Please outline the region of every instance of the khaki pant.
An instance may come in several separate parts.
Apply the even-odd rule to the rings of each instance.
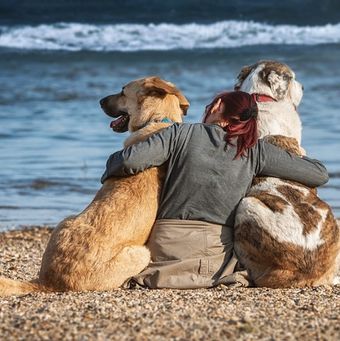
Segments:
[[[156,221],[146,246],[150,249],[151,253],[152,261],[146,269],[138,275],[131,279],[130,284],[134,283],[151,288],[175,288],[182,289],[214,287],[220,284],[248,286],[249,284],[246,271],[237,271],[239,268],[238,263],[233,251],[233,229],[232,227],[213,224],[201,221],[185,220],[163,219]]]

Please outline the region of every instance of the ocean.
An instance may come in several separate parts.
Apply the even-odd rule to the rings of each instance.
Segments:
[[[304,97],[299,109],[303,125],[303,145],[309,156],[320,160],[329,168],[330,182],[318,190],[320,196],[330,204],[336,215],[340,218],[340,67],[340,3],[336,1],[287,1],[283,3],[265,0],[205,1],[176,1],[166,2],[137,0],[113,1],[57,1],[49,4],[41,1],[0,1],[0,230],[12,229],[24,225],[55,225],[66,216],[80,212],[89,203],[100,186],[100,179],[109,155],[120,148],[127,134],[114,134],[109,127],[110,119],[100,110],[99,99],[107,95],[120,91],[121,86],[134,79],[150,75],[157,75],[176,84],[191,102],[186,122],[199,122],[204,107],[218,91],[231,89],[241,67],[263,59],[274,59],[287,63],[295,71],[297,78],[304,86]]]

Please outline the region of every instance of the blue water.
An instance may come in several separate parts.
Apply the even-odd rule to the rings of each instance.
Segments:
[[[321,197],[330,203],[337,216],[340,216],[340,120],[339,116],[340,78],[340,29],[339,6],[336,2],[327,1],[320,5],[315,1],[308,2],[314,6],[302,13],[294,10],[302,5],[297,1],[289,1],[279,9],[268,6],[269,1],[235,1],[232,6],[217,0],[215,7],[204,2],[176,1],[160,5],[155,1],[114,1],[118,9],[114,10],[110,1],[86,2],[76,1],[45,5],[37,1],[24,1],[15,6],[0,0],[0,66],[0,229],[12,228],[19,225],[46,224],[54,225],[65,216],[81,211],[90,201],[100,186],[100,179],[108,155],[121,147],[126,134],[113,134],[109,127],[110,119],[103,114],[98,103],[99,99],[111,93],[118,92],[122,85],[133,79],[149,75],[157,75],[174,82],[192,102],[186,121],[197,122],[201,117],[203,108],[213,95],[224,89],[230,89],[240,68],[261,59],[276,59],[288,63],[295,71],[305,90],[304,98],[299,110],[303,124],[303,145],[309,155],[324,161],[330,173],[330,182],[319,191]]]

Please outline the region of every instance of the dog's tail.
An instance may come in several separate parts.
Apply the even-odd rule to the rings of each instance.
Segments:
[[[18,296],[27,294],[35,292],[44,292],[49,291],[48,289],[41,285],[36,281],[31,281],[33,282],[14,280],[2,277],[0,277],[0,297],[10,296],[14,295]]]

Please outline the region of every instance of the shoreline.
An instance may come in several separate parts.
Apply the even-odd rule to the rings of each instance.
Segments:
[[[131,340],[167,339],[186,340],[197,339],[264,340],[308,340],[312,339],[329,340],[338,340],[340,336],[340,285],[298,289],[284,289],[221,287],[210,289],[184,290],[150,290],[144,289],[124,290],[120,289],[110,292],[97,292],[35,293],[20,297],[8,297],[0,299],[0,335],[5,339],[20,339],[33,340],[48,339],[61,340],[89,339],[104,340],[108,339]],[[21,280],[30,280],[36,277],[40,267],[41,257],[53,228],[34,226],[0,233],[0,275]]]

